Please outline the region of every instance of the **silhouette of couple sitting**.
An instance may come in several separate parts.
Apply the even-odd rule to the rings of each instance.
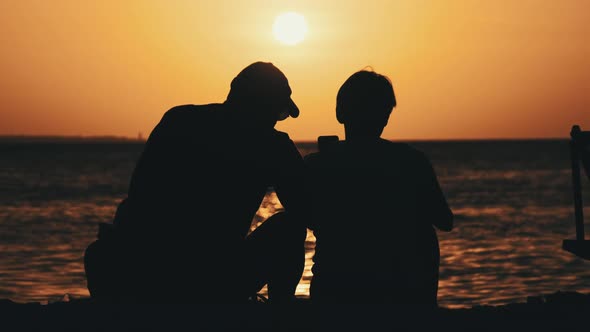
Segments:
[[[336,112],[338,121],[344,125],[346,137],[342,142],[336,137],[319,137],[319,151],[303,158],[287,134],[273,129],[277,121],[299,116],[299,110],[291,98],[291,89],[285,75],[271,63],[257,62],[246,67],[234,78],[226,101],[218,104],[177,106],[166,112],[149,137],[131,178],[127,197],[119,205],[113,223],[101,224],[97,240],[90,244],[85,253],[85,266],[89,291],[94,300],[112,303],[245,303],[266,284],[270,303],[291,302],[303,272],[305,257],[304,244],[308,227],[317,238],[310,295],[313,303],[387,303],[436,305],[438,282],[439,250],[435,228],[450,232],[453,217],[427,157],[407,144],[391,142],[380,138],[396,102],[392,85],[386,77],[371,71],[356,72],[344,83],[338,92]],[[285,210],[270,217],[249,235],[251,222],[269,188],[274,189]]]

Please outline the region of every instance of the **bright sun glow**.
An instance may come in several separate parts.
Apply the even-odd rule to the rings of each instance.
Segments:
[[[306,21],[303,15],[294,12],[282,13],[277,17],[273,25],[273,33],[276,39],[285,44],[290,45],[295,45],[303,41],[308,30]]]

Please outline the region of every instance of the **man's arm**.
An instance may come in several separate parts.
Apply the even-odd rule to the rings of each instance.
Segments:
[[[294,143],[287,137],[281,144],[281,150],[277,177],[275,185],[275,190],[280,201],[289,215],[290,215],[299,222],[304,223],[305,213],[307,206],[307,196],[305,193],[304,162],[302,157]]]

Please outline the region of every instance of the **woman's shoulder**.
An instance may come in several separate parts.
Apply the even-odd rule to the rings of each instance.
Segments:
[[[387,153],[404,159],[416,162],[425,162],[429,163],[429,159],[425,153],[421,150],[409,143],[403,142],[396,142],[388,140],[382,139],[381,141],[382,145],[387,151]]]

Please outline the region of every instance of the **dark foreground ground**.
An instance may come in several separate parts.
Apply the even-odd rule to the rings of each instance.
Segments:
[[[557,292],[549,295],[529,298],[526,303],[517,303],[500,306],[479,306],[468,309],[452,309],[440,308],[434,311],[421,310],[417,308],[365,305],[316,306],[304,300],[288,306],[277,306],[259,303],[238,306],[222,305],[99,305],[87,299],[41,305],[36,303],[20,304],[6,300],[0,301],[0,331],[7,331],[590,331],[590,294]]]

